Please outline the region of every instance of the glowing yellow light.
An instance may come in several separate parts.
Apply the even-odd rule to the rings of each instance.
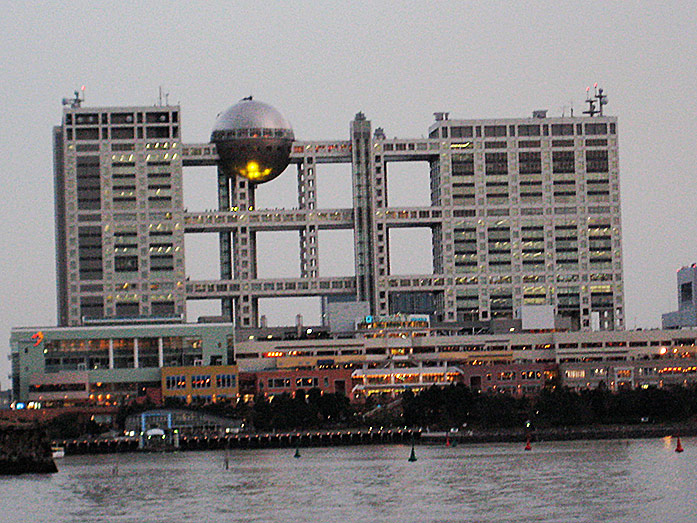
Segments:
[[[267,177],[271,174],[271,170],[272,169],[268,168],[261,170],[259,164],[254,161],[249,161],[246,166],[247,167],[239,169],[239,174],[244,177],[250,180],[259,180]]]
[[[241,169],[240,172],[241,175],[250,179],[255,179],[261,176],[258,163],[254,161],[249,161],[246,166],[246,168]]]

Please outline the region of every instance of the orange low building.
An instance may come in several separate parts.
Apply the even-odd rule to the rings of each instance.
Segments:
[[[178,398],[190,403],[194,401],[214,402],[224,399],[236,399],[239,393],[238,376],[238,365],[212,365],[210,366],[191,366],[163,367],[161,381],[163,399],[172,398]]]
[[[243,378],[247,385],[246,394],[253,394],[261,393],[270,396],[286,393],[294,396],[296,391],[301,389],[306,392],[313,388],[319,389],[324,393],[338,393],[346,396],[351,400],[353,399],[351,388],[351,374],[354,370],[350,368],[320,368],[309,369],[279,369],[258,371],[251,373],[244,373]]]

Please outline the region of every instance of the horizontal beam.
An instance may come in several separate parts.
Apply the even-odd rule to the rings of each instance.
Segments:
[[[329,277],[312,279],[302,278],[235,280],[187,281],[186,286],[186,299],[215,299],[235,297],[243,295],[251,295],[258,298],[271,297],[285,297],[318,296],[338,294],[348,294],[355,293],[356,285],[355,277]]]
[[[216,211],[185,213],[184,220],[185,232],[191,233],[200,232],[218,232],[229,231],[243,226],[256,231],[276,231],[301,230],[309,226],[314,226],[321,230],[342,229],[352,229],[354,224],[353,209],[330,209],[324,210],[294,209],[252,210],[239,209],[228,211]]]

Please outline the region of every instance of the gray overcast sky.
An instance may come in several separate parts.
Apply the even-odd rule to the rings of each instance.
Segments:
[[[675,269],[696,261],[696,139],[697,31],[693,2],[620,2],[587,0],[582,2],[391,2],[357,1],[343,3],[295,2],[13,2],[0,19],[1,92],[5,107],[0,114],[0,157],[2,232],[0,323],[0,383],[7,388],[9,333],[12,326],[55,325],[55,283],[51,127],[60,122],[61,100],[85,83],[87,105],[131,105],[156,103],[159,85],[169,93],[169,103],[181,103],[183,136],[185,142],[207,142],[216,114],[249,93],[277,107],[291,121],[298,139],[348,139],[349,120],[360,110],[389,136],[416,137],[424,135],[435,111],[450,111],[452,118],[527,117],[533,109],[547,108],[553,116],[572,104],[579,115],[587,86],[597,80],[609,96],[608,113],[619,117],[626,312],[628,328],[660,326],[660,314],[676,308]],[[185,199],[190,209],[214,207],[212,171],[185,172]],[[193,277],[217,274],[216,258],[205,257],[210,238],[187,240],[187,270]],[[264,189],[265,202],[274,207],[292,203],[292,175]],[[297,240],[282,239],[296,250]]]

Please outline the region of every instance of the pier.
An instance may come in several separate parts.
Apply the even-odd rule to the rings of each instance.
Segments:
[[[388,428],[380,429],[353,429],[306,431],[308,430],[265,433],[210,434],[191,436],[182,434],[178,438],[178,445],[169,445],[165,450],[183,450],[249,449],[272,448],[317,447],[352,445],[406,443],[420,439],[421,433],[420,429]],[[139,436],[108,439],[103,438],[66,440],[54,442],[55,444],[64,447],[66,455],[131,452],[139,450]]]

